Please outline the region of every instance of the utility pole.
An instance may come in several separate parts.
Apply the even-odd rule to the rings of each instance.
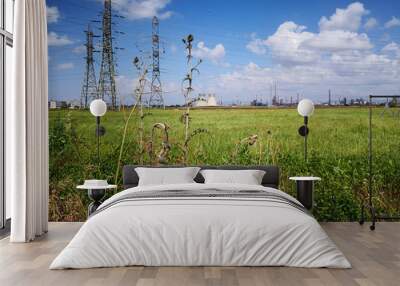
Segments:
[[[112,15],[111,0],[104,0],[104,7],[102,23],[102,59],[99,80],[99,98],[100,98],[106,101],[111,100],[111,109],[116,110],[117,108],[116,86],[115,83],[115,65],[113,55],[114,54],[112,40],[113,40],[112,33]]]
[[[152,22],[152,58],[153,62],[152,67],[152,71],[151,92],[149,102],[149,107],[154,107],[165,108],[164,101],[162,93],[162,88],[160,76],[160,64],[159,62],[160,58],[159,43],[160,45],[159,32],[159,22],[158,18],[154,15]]]
[[[85,71],[82,87],[81,93],[80,108],[88,108],[89,101],[98,98],[98,92],[96,78],[95,74],[94,65],[93,53],[98,51],[94,51],[93,41],[93,37],[95,37],[91,29],[89,24],[86,31],[84,31],[86,35],[86,56],[84,59],[86,60]]]

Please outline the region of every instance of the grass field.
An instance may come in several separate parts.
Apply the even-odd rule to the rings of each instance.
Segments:
[[[281,169],[281,189],[294,195],[294,184],[288,180],[289,176],[310,174],[321,177],[322,181],[316,184],[316,190],[314,215],[320,220],[341,221],[358,219],[360,200],[367,194],[368,156],[368,109],[364,107],[348,107],[346,108],[317,108],[309,123],[310,132],[309,141],[309,160],[306,165],[303,156],[303,138],[298,135],[297,130],[302,123],[302,119],[295,109],[204,109],[191,111],[191,129],[206,128],[209,132],[196,135],[190,143],[189,165],[266,164],[277,164]],[[88,200],[86,194],[76,190],[75,186],[86,178],[100,176],[114,183],[125,121],[130,111],[108,112],[101,120],[106,129],[106,133],[101,142],[101,165],[100,170],[96,167],[95,120],[88,111],[70,110],[51,110],[50,115],[50,220],[85,220]],[[388,112],[381,116],[382,109],[376,108],[374,112],[374,167],[376,171],[374,179],[375,202],[379,209],[392,214],[400,210],[400,118],[391,116]],[[158,122],[166,123],[170,127],[169,132],[171,148],[167,164],[182,164],[183,125],[180,120],[183,111],[176,108],[166,110],[149,110],[144,119],[145,143],[150,140],[151,126]],[[129,123],[121,164],[135,164],[141,161],[138,134],[139,118],[135,114]],[[252,135],[259,135],[256,144],[250,146],[241,140]],[[143,159],[145,164],[152,164],[149,155],[145,152]],[[154,144],[157,150],[161,144],[161,134]],[[117,183],[122,183],[119,175]]]

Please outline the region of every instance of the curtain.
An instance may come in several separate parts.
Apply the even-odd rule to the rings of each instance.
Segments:
[[[46,232],[48,228],[48,67],[46,10],[45,0],[17,0],[15,4],[15,17],[14,48],[13,93],[11,97],[6,99],[6,166],[8,170],[6,177],[6,187],[11,188],[11,231],[10,242],[26,242],[30,241]]]

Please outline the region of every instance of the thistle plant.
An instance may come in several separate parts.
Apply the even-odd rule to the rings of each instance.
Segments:
[[[257,134],[253,134],[255,135],[252,135],[242,139],[237,143],[233,152],[231,155],[231,162],[235,164],[253,164],[253,156],[250,156],[250,148],[255,146],[259,140],[259,138]],[[260,159],[257,161],[260,162]]]
[[[249,145],[247,146],[252,146],[256,143],[258,139],[258,135],[257,134],[253,134],[255,135],[252,135],[241,140],[240,143],[240,144]]]
[[[167,162],[168,160],[168,155],[171,148],[171,146],[169,142],[169,135],[168,133],[169,127],[167,124],[163,123],[155,123],[152,128],[151,136],[151,140],[149,143],[148,151],[151,159],[155,164],[162,164]],[[161,148],[157,153],[157,157],[155,158],[156,153],[154,149],[154,145],[156,132],[157,130],[161,130],[163,135],[163,139],[161,144]]]
[[[190,108],[193,102],[192,96],[193,89],[192,85],[193,81],[193,75],[195,72],[199,73],[198,67],[202,61],[200,58],[196,63],[193,63],[193,59],[192,52],[194,37],[190,33],[186,38],[182,39],[187,53],[187,73],[185,77],[182,82],[182,86],[183,94],[185,101],[185,111],[181,118],[184,124],[184,131],[183,158],[183,162],[186,166],[188,160],[189,148],[189,143],[191,138],[197,134],[204,132],[200,130],[190,133]]]

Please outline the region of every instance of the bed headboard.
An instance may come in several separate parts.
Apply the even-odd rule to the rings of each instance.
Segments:
[[[209,169],[232,170],[239,170],[254,169],[267,171],[262,180],[262,185],[267,187],[278,188],[279,186],[279,168],[276,166],[199,166],[203,169]],[[139,178],[135,170],[136,167],[152,167],[150,166],[128,165],[123,166],[123,188],[126,189],[138,186]],[[204,179],[202,175],[198,173],[194,180],[198,183],[204,183]],[[156,168],[162,168],[181,167],[183,166],[159,166]]]

